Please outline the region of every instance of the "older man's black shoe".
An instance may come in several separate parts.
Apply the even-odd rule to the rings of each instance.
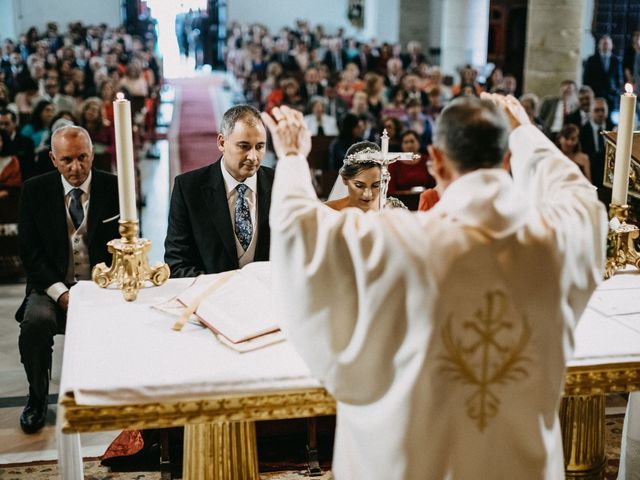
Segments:
[[[20,417],[20,425],[24,433],[30,434],[35,433],[42,429],[45,424],[47,409],[47,398],[41,399],[36,398],[30,395],[28,401]]]

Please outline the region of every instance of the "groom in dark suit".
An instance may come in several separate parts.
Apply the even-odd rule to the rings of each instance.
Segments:
[[[259,112],[253,106],[239,105],[230,109],[224,114],[218,139],[218,146],[223,155],[220,160],[212,164],[176,177],[171,198],[167,236],[165,242],[165,260],[171,270],[172,277],[188,277],[237,269],[252,261],[266,261],[269,256],[270,232],[268,223],[273,170],[260,165],[265,153],[267,137]]]
[[[106,242],[118,237],[118,193],[117,176],[92,169],[93,147],[88,132],[80,127],[72,126],[58,129],[53,133],[51,159],[57,171],[47,173],[29,180],[23,184],[19,217],[19,236],[21,257],[27,273],[26,296],[15,317],[20,322],[19,349],[29,384],[29,400],[20,418],[20,425],[25,433],[35,433],[45,425],[53,341],[55,334],[64,333],[69,299],[69,288],[79,280],[89,280],[92,267],[101,262],[110,263]]]

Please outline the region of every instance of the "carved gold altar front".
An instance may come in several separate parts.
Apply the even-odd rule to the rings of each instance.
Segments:
[[[73,395],[66,395],[60,402],[64,407],[65,417],[62,429],[64,433],[101,431],[114,429],[171,427],[185,425],[185,458],[182,478],[215,479],[258,479],[254,421],[310,417],[335,414],[335,401],[323,388],[248,395],[230,395],[170,403],[157,403],[122,406],[88,406],[76,404]],[[640,363],[620,363],[582,367],[570,367],[566,374],[565,389],[560,411],[567,478],[589,480],[602,479],[606,462],[604,450],[604,395],[608,393],[630,392],[640,390]]]
[[[276,392],[260,395],[231,395],[199,400],[119,406],[92,406],[76,405],[73,395],[67,395],[60,402],[64,407],[65,416],[62,428],[63,433],[88,432],[121,429],[159,428],[185,426],[183,478],[207,480],[240,479],[259,480],[255,431],[254,421],[312,417],[336,414],[335,401],[323,388],[298,391]]]

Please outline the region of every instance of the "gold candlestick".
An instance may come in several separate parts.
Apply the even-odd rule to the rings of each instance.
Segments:
[[[640,268],[640,253],[636,250],[634,240],[639,237],[640,232],[637,226],[625,223],[627,222],[629,205],[621,205],[610,203],[609,218],[618,220],[617,225],[610,225],[607,242],[607,257],[605,269],[605,279],[609,278],[619,269],[627,265],[633,265],[637,268]]]
[[[170,275],[169,265],[160,262],[151,268],[148,262],[147,255],[151,248],[151,240],[136,237],[139,230],[138,221],[120,221],[119,230],[122,238],[112,240],[107,243],[108,251],[113,255],[111,267],[107,268],[105,263],[101,263],[95,266],[92,271],[92,280],[104,289],[113,282],[117,283],[118,288],[122,290],[125,300],[132,301],[136,299],[139,290],[147,279],[157,286],[166,282]]]

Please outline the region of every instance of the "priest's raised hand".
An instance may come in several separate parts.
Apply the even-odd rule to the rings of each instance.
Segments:
[[[306,158],[311,150],[311,134],[305,123],[301,113],[286,106],[272,108],[272,117],[264,111],[261,115],[264,122],[271,133],[275,152],[278,158],[282,158],[288,155],[299,155]]]

